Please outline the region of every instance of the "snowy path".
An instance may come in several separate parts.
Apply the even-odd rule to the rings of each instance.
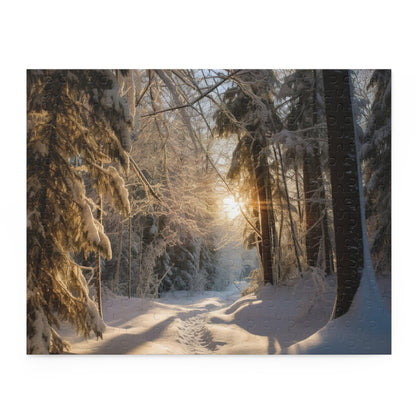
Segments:
[[[293,345],[310,337],[327,324],[333,308],[335,293],[335,279],[328,277],[324,281],[312,276],[306,276],[294,286],[265,287],[259,294],[240,297],[240,290],[233,285],[223,292],[206,292],[199,294],[191,294],[187,292],[174,292],[155,300],[122,297],[108,294],[104,296],[103,308],[104,318],[107,325],[103,341],[92,338],[85,340],[75,334],[68,328],[59,331],[72,345],[70,353],[75,354],[207,354],[284,354],[290,352]],[[356,323],[347,325],[341,332],[337,330],[334,335],[337,340],[344,340],[342,345],[346,345],[348,338],[355,348],[363,339],[371,351],[373,342],[365,334],[370,333],[367,327],[361,328],[366,321],[361,319]],[[373,338],[378,342],[381,338],[376,334],[378,338]]]
[[[71,344],[71,354],[214,354],[220,344],[213,341],[213,335],[206,325],[207,314],[230,305],[240,296],[237,288],[233,286],[223,292],[207,292],[191,295],[187,292],[176,292],[160,299],[153,300],[134,298],[129,299],[118,296],[104,296],[103,309],[104,319],[107,325],[103,340],[96,340],[92,337],[86,341],[73,333],[68,327],[60,331]]]
[[[191,294],[187,292],[175,292],[155,300],[122,297],[109,294],[104,295],[103,307],[104,319],[107,325],[103,341],[92,338],[85,340],[74,334],[68,327],[60,332],[72,345],[70,353],[75,354],[273,354],[280,353],[291,344],[308,336],[326,323],[333,301],[333,294],[329,292],[329,298],[326,303],[320,300],[320,305],[311,313],[311,308],[316,302],[313,283],[306,282],[297,288],[281,288],[278,293],[273,291],[260,298],[253,295],[240,298],[241,288],[231,284],[227,290],[222,292],[209,291],[199,294]]]

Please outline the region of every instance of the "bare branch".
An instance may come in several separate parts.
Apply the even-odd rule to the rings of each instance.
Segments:
[[[170,111],[172,111],[189,107],[193,107],[193,105],[207,96],[213,91],[216,89],[226,81],[231,78],[239,72],[241,71],[239,70],[238,70],[231,73],[222,80],[210,88],[208,90],[198,97],[191,102],[186,104],[178,105],[177,106],[161,110],[151,113],[145,114],[140,116],[140,118],[143,118],[153,116],[162,113]],[[163,71],[158,71],[161,72]]]

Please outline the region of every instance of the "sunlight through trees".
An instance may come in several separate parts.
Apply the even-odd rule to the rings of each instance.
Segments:
[[[69,348],[60,327],[69,325],[85,338],[104,336],[103,299],[119,296],[154,300],[180,290],[191,294],[224,290],[234,285],[246,295],[257,294],[268,284],[278,289],[314,282],[313,302],[320,302],[328,283],[336,275],[337,289],[333,319],[348,314],[362,279],[364,256],[361,229],[361,205],[365,204],[366,220],[372,258],[377,273],[389,277],[391,242],[390,194],[391,136],[391,71],[289,70],[144,69],[140,70],[28,70],[27,81],[27,353],[61,353]],[[204,324],[197,320],[183,323],[183,332],[192,327],[209,337]],[[359,198],[359,168],[363,171],[364,200]],[[219,345],[209,339],[208,349]],[[278,351],[271,340],[268,349]]]

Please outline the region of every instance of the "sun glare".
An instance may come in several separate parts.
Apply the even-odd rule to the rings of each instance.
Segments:
[[[232,196],[228,196],[223,199],[223,202],[224,210],[228,218],[232,220],[233,219],[237,217],[240,213],[240,209],[239,205]]]

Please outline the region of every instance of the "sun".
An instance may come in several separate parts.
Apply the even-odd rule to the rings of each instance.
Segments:
[[[224,210],[228,218],[232,220],[233,219],[237,217],[240,213],[240,208],[239,203],[235,201],[235,200],[232,196],[228,196],[224,198],[223,197],[223,202]]]

